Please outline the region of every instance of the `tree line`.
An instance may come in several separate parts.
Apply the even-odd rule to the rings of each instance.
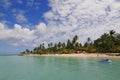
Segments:
[[[75,35],[72,40],[68,39],[67,42],[59,42],[54,44],[51,42],[52,43],[48,43],[48,44],[47,48],[46,48],[44,43],[41,44],[37,47],[36,47],[31,51],[27,49],[26,50],[26,51],[20,53],[23,54],[61,54],[65,53],[63,54],[79,53],[85,52],[88,53],[120,53],[120,34],[115,32],[114,30],[110,30],[109,33],[105,33],[103,34],[97,39],[93,41],[92,41],[90,37],[88,37],[86,42],[82,45],[82,44],[78,42],[78,37],[79,36]]]

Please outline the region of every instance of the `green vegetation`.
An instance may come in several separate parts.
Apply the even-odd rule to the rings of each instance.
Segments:
[[[100,36],[101,37],[93,41],[92,42],[90,37],[89,36],[85,44],[83,46],[82,44],[77,42],[78,41],[78,37],[76,34],[71,41],[69,38],[66,43],[59,42],[55,44],[51,43],[49,43],[47,49],[44,44],[44,43],[41,44],[37,47],[32,50],[34,51],[29,51],[27,48],[26,51],[22,52],[21,55],[24,54],[49,54],[47,53],[52,54],[61,54],[66,53],[64,54],[78,53],[82,52],[93,53],[97,53],[95,52],[100,53],[120,53],[120,34],[115,32],[115,31],[112,30],[108,33],[104,33],[104,34]]]
[[[105,33],[99,38],[98,39],[94,41],[94,45],[96,49],[97,53],[98,52],[108,53],[106,52],[114,53],[120,53],[120,34],[115,32],[115,31],[112,30],[108,33],[110,34]]]

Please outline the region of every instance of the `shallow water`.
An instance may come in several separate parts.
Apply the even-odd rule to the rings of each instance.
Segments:
[[[120,59],[112,59],[112,63],[101,63],[99,62],[100,58],[99,59],[95,58],[75,58],[57,57],[39,57],[21,56],[0,56],[0,80],[120,80]]]

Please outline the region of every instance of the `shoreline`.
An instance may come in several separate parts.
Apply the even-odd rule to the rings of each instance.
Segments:
[[[22,55],[25,56],[42,56],[55,57],[82,57],[80,58],[84,57],[88,57],[99,58],[120,58],[120,56],[112,56],[107,54],[103,54],[91,53],[82,53],[78,54],[72,53],[74,54],[40,54],[42,55],[38,54],[32,54]],[[119,52],[118,54],[120,54]],[[111,53],[110,52],[110,54],[111,54]]]

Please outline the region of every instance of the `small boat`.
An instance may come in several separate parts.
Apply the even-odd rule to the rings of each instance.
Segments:
[[[109,59],[102,59],[100,62],[104,63],[108,63],[113,62]]]

